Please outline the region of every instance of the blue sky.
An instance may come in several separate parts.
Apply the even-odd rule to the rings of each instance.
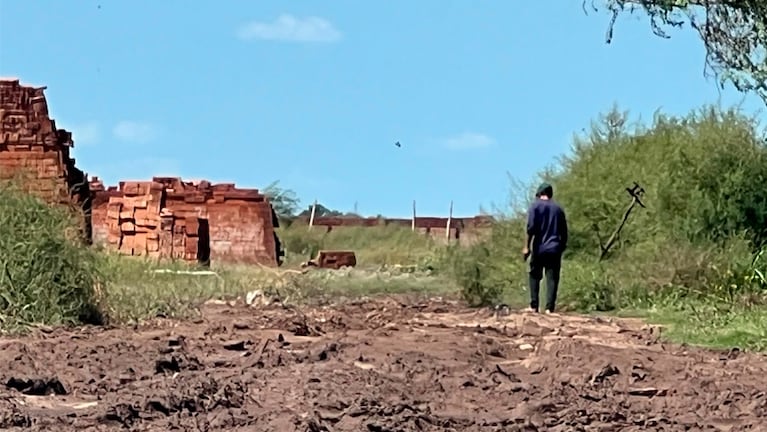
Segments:
[[[675,32],[669,41],[653,36],[643,16],[620,18],[612,45],[603,43],[609,18],[604,12],[584,15],[580,1],[477,1],[437,0],[369,2],[347,0],[325,1],[234,1],[224,2],[167,0],[0,1],[0,76],[14,76],[29,84],[46,85],[50,109],[59,126],[73,130],[78,167],[112,184],[125,179],[146,179],[154,175],[179,175],[185,178],[235,182],[241,187],[263,187],[274,180],[295,191],[307,206],[315,198],[328,207],[374,215],[408,216],[415,198],[420,215],[446,215],[452,199],[456,216],[475,215],[481,204],[503,203],[509,191],[507,173],[526,181],[570,147],[571,136],[615,103],[648,120],[658,107],[669,113],[685,113],[705,103],[741,104],[751,113],[763,107],[755,98],[730,91],[720,92],[716,83],[703,77],[704,49],[691,30]]]

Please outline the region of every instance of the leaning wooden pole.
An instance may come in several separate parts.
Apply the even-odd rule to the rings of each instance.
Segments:
[[[310,217],[309,221],[308,230],[311,230],[313,226],[314,222],[317,204],[317,200],[315,199],[311,209]]]
[[[609,238],[606,244],[600,243],[601,252],[599,261],[603,261],[606,257],[614,244],[617,240],[629,217],[634,208],[637,204],[645,209],[645,205],[641,202],[641,196],[645,193],[644,189],[635,182],[633,188],[626,188],[626,190],[632,198],[631,202],[624,213],[621,221],[619,225]]]

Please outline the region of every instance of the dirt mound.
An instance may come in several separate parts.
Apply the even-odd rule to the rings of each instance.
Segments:
[[[661,344],[658,330],[633,321],[561,316],[512,314],[498,317],[490,311],[468,310],[453,302],[433,301],[416,303],[397,299],[380,299],[327,307],[300,309],[271,306],[261,309],[210,305],[198,323],[162,321],[139,329],[56,331],[21,340],[0,340],[0,418],[0,428],[11,430],[104,431],[108,430],[291,431],[583,431],[756,430],[767,422],[767,365],[763,357],[731,351],[721,353]]]

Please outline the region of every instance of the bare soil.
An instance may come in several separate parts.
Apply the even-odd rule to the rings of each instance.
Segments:
[[[437,431],[721,431],[767,430],[767,363],[764,357],[735,351],[716,352],[659,343],[659,329],[628,320],[514,313],[499,317],[491,310],[469,310],[456,303],[440,300],[416,301],[399,298],[382,298],[328,307],[293,309],[280,306],[206,305],[201,319],[189,323],[163,320],[135,328],[56,330],[39,331],[22,339],[0,339],[0,429],[51,431]]]

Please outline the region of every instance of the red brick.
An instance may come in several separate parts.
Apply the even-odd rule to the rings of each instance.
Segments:
[[[145,220],[155,216],[160,220],[158,229],[146,231],[158,233],[159,257],[195,260],[201,238],[197,237],[201,220],[208,220],[211,260],[269,265],[274,266],[279,264],[274,237],[274,227],[272,223],[272,208],[265,196],[255,189],[238,189],[232,184],[213,185],[206,181],[194,183],[175,178],[156,177],[150,182],[120,182],[119,191],[115,196],[115,188],[105,188],[97,179],[90,189],[95,193],[93,215],[94,232],[99,231],[107,219],[100,216],[109,202],[122,198],[137,201],[146,200],[146,218],[136,210],[136,224],[145,228],[152,228]],[[145,185],[149,185],[148,193]]]
[[[76,184],[85,182],[85,174],[76,168],[70,154],[70,149],[73,145],[70,133],[62,129],[56,129],[54,122],[48,115],[47,102],[44,95],[45,87],[37,88],[21,85],[18,80],[0,80],[0,110],[4,111],[0,119],[0,178],[9,179],[19,174],[26,175],[28,181],[22,185],[29,192],[39,196],[53,204],[83,203],[87,197],[87,188],[82,195],[71,196],[69,192]],[[54,186],[49,186],[35,181],[42,179],[50,179]]]

